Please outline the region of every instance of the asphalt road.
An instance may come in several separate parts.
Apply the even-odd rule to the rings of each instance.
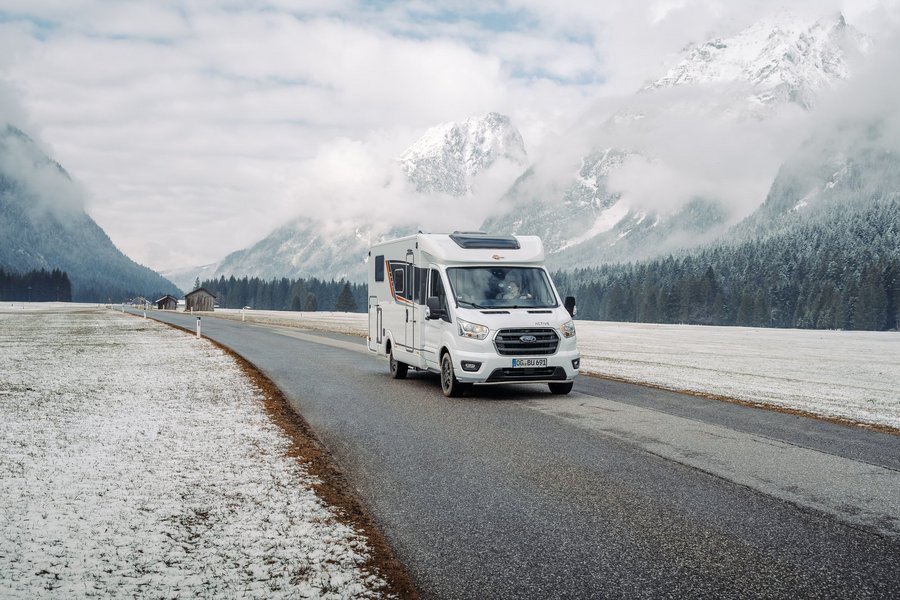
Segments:
[[[368,354],[359,339],[203,317],[202,332],[242,355],[271,377],[326,444],[426,598],[900,598],[900,437],[589,377],[580,377],[570,397],[551,396],[544,386],[485,387],[459,400],[444,399],[436,377],[417,373],[402,381],[389,379],[387,362]],[[147,316],[193,328],[195,316],[152,311]]]

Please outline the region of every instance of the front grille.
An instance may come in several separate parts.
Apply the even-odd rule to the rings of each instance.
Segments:
[[[543,381],[554,380],[566,380],[566,375],[565,370],[561,367],[540,367],[536,368],[498,368],[493,371],[486,381],[487,383],[508,382]]]
[[[556,354],[559,342],[559,338],[554,329],[546,328],[518,328],[514,329],[501,329],[494,338],[494,345],[499,355],[508,356],[539,356]],[[525,336],[531,336],[537,339],[533,342],[524,342],[521,338]]]

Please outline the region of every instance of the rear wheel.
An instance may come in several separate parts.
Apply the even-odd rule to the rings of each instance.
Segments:
[[[408,365],[399,361],[394,357],[393,348],[392,348],[389,355],[390,371],[391,377],[395,379],[402,379],[406,377],[408,370]]]
[[[461,396],[464,391],[465,385],[459,382],[454,373],[451,355],[447,352],[442,356],[441,363],[441,385],[443,394],[447,397],[456,397]]]
[[[558,395],[565,395],[570,393],[573,388],[574,383],[572,380],[567,382],[560,382],[548,383],[551,393]]]

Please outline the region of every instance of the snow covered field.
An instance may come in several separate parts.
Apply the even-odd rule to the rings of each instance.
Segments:
[[[211,344],[158,323],[111,311],[74,305],[18,305],[0,307],[0,598],[139,597],[359,598],[379,596],[384,582],[360,569],[369,552],[363,538],[335,519],[334,514],[312,491],[311,479],[300,464],[285,455],[291,441],[270,419],[261,401],[261,393],[240,370],[234,360]]]
[[[900,332],[827,331],[641,324],[577,321],[578,344],[583,356],[581,371],[671,389],[724,397],[900,429]],[[366,336],[367,322],[366,314],[334,313],[296,313],[273,311],[246,311],[244,318],[248,320]],[[216,311],[217,316],[241,319],[239,311]]]

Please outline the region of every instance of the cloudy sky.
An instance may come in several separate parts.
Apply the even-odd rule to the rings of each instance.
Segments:
[[[330,0],[0,0],[0,120],[14,123],[37,139],[84,188],[86,208],[122,250],[139,262],[160,270],[208,263],[253,243],[291,216],[341,213],[340,193],[323,202],[322,192],[394,158],[433,125],[494,111],[509,115],[523,136],[531,159],[540,157],[549,140],[559,140],[585,112],[632,92],[648,79],[662,74],[686,44],[737,31],[765,14],[786,9],[803,16],[840,10],[859,29],[873,35],[897,22],[899,0],[799,0],[794,2],[689,0],[579,0],[550,3],[545,0],[409,2]],[[358,208],[366,197],[346,198]]]

